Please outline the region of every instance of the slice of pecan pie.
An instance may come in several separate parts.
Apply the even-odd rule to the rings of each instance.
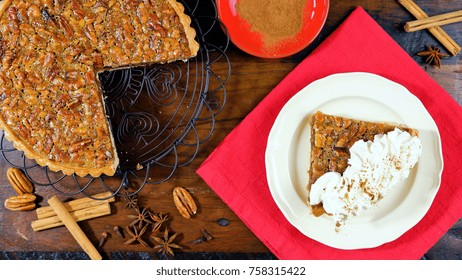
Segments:
[[[400,130],[408,132],[412,136],[418,136],[418,131],[414,129],[387,123],[372,122],[357,120],[339,116],[328,115],[318,111],[312,116],[310,121],[311,127],[311,152],[309,173],[308,192],[313,184],[323,175],[328,172],[337,172],[342,174],[348,166],[348,160],[350,157],[349,150],[357,140],[373,141],[375,136],[381,134],[385,134],[399,128]],[[311,206],[312,212],[315,216],[320,216],[325,213],[322,203]]]
[[[190,26],[191,20],[184,12],[184,6],[173,0],[4,0],[0,4],[0,128],[17,149],[24,151],[25,155],[52,170],[70,174],[98,176],[102,174],[113,175],[118,165],[118,159],[109,125],[106,116],[97,73],[106,70],[156,63],[165,63],[177,60],[186,60],[196,55],[199,47],[195,39],[195,30]]]

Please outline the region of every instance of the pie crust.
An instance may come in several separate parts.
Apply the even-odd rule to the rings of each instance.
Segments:
[[[68,0],[64,1],[46,0],[0,0],[0,128],[4,130],[5,137],[12,142],[16,149],[24,151],[25,156],[54,171],[61,171],[65,174],[90,175],[96,177],[102,174],[113,175],[117,168],[119,161],[110,127],[105,112],[104,102],[97,73],[104,71],[156,63],[166,63],[178,60],[186,60],[197,55],[200,46],[195,40],[196,32],[190,25],[192,20],[185,14],[183,5],[174,0]]]
[[[348,165],[348,160],[350,157],[349,150],[354,143],[359,140],[369,141],[373,141],[375,135],[388,133],[396,128],[406,131],[412,136],[418,136],[418,131],[404,126],[390,123],[372,122],[357,120],[339,116],[328,115],[318,111],[310,118],[311,132],[311,152],[309,173],[308,192],[309,194],[311,186],[319,177],[328,172],[336,172],[343,174]],[[317,205],[311,205],[312,213],[316,216],[320,216],[325,213],[321,203]]]

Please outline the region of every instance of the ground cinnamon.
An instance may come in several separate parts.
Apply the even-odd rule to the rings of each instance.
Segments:
[[[299,32],[301,31],[303,22],[303,12],[306,0],[290,0],[286,1],[276,0],[239,0],[236,5],[236,10],[239,15],[251,25],[252,30],[262,34],[264,44],[268,47],[273,46],[282,40],[293,37]]]

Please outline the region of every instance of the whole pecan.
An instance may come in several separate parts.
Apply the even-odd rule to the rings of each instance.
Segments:
[[[33,185],[31,182],[22,171],[16,168],[10,167],[7,171],[7,178],[11,185],[18,195],[28,194],[33,192]]]
[[[182,216],[189,219],[192,216],[197,213],[197,207],[195,202],[190,193],[185,189],[181,187],[176,187],[173,191],[173,199],[177,209]]]
[[[84,140],[80,140],[73,143],[71,145],[69,148],[69,152],[73,153],[85,148],[87,146],[91,144],[92,143],[92,139],[82,139]]]
[[[27,211],[35,209],[36,205],[35,203],[36,197],[35,195],[31,194],[21,194],[23,195],[12,196],[5,200],[4,204],[5,208],[6,208],[13,211]]]

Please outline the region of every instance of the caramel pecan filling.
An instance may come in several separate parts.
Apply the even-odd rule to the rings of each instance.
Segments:
[[[110,129],[106,119],[101,92],[97,78],[97,73],[102,70],[151,63],[162,63],[180,59],[184,60],[195,54],[191,54],[187,37],[179,16],[169,0],[75,0],[61,1],[51,0],[29,1],[23,0],[13,1],[9,0],[2,3],[4,11],[0,18],[0,115],[2,122],[27,148],[32,150],[40,157],[50,161],[78,167],[100,168],[112,164],[117,157],[110,135]]]

